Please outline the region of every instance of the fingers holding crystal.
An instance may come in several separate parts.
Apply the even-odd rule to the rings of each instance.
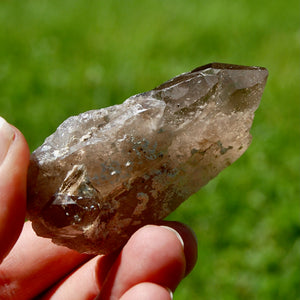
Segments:
[[[149,282],[168,288],[173,291],[185,275],[188,267],[188,272],[195,263],[197,248],[194,236],[188,230],[184,225],[176,224],[176,230],[174,230],[172,222],[167,222],[162,226],[157,226],[149,225],[142,228],[135,233],[130,239],[124,248],[111,270],[100,294],[100,299],[110,299],[109,296],[118,299],[134,286],[144,282]]]

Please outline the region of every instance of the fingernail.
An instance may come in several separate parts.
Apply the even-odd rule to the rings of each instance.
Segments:
[[[167,287],[165,287],[167,291],[168,291],[170,295],[170,299],[173,300],[173,293],[171,289]]]
[[[11,126],[1,117],[0,118],[0,165],[1,165],[5,158],[7,154],[9,148],[11,144],[14,139],[15,135],[15,133]]]
[[[160,226],[164,228],[165,228],[174,233],[175,233],[175,234],[182,245],[183,249],[184,248],[184,244],[183,240],[181,236],[174,228],[162,225]]]

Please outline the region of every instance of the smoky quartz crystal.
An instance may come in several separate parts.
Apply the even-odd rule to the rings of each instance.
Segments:
[[[34,229],[38,235],[52,239],[56,243],[82,252],[96,254],[107,254],[124,245],[134,231],[146,224],[157,222],[165,217],[222,170],[231,164],[243,154],[251,142],[251,136],[249,132],[265,86],[268,74],[265,68],[212,63],[180,75],[147,92],[130,97],[123,104],[97,110],[88,111],[77,116],[70,117],[61,124],[54,133],[45,140],[44,144],[32,153],[28,177],[28,195],[27,210]]]

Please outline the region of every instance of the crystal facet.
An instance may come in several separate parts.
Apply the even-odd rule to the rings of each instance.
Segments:
[[[62,123],[53,134],[46,139],[43,145],[32,153],[28,179],[28,217],[33,223],[33,227],[38,235],[51,238],[56,243],[67,246],[80,252],[99,254],[109,253],[124,245],[133,232],[145,224],[157,222],[165,217],[222,170],[241,156],[248,147],[251,141],[250,129],[253,121],[254,113],[259,104],[268,75],[265,68],[212,63],[175,77],[151,91],[130,97],[122,104],[103,109],[90,111],[71,117]]]

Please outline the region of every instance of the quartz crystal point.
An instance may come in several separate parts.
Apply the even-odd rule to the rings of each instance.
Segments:
[[[259,104],[268,75],[266,68],[213,63],[180,75],[164,83],[153,90],[130,97],[122,104],[98,110],[93,110],[69,118],[58,127],[55,133],[48,137],[42,145],[32,153],[28,179],[28,217],[33,223],[33,227],[38,235],[50,238],[57,243],[85,253],[106,254],[124,245],[134,231],[146,224],[157,222],[165,217],[222,170],[241,156],[248,147],[251,141],[250,129],[253,121],[254,113]]]

